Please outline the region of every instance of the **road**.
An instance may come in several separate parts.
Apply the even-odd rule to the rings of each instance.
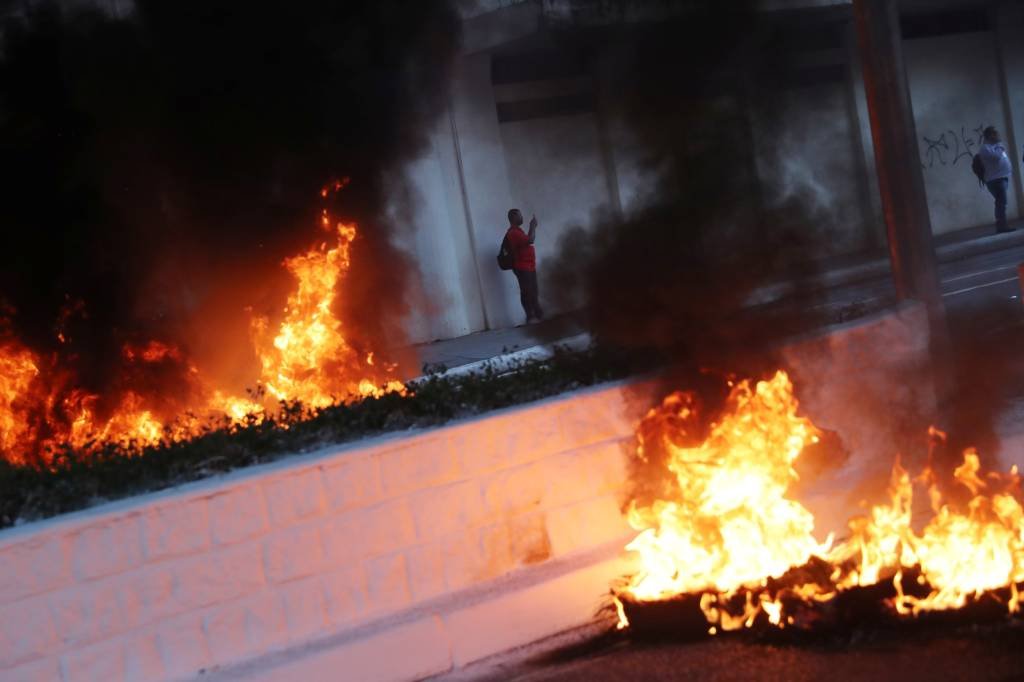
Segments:
[[[997,301],[1006,302],[1013,300],[1019,302],[1021,291],[1017,276],[1017,266],[1024,262],[1024,246],[1016,246],[945,262],[939,264],[939,275],[942,294],[951,318],[978,305],[991,306]],[[856,282],[832,287],[820,292],[816,305],[822,310],[831,312],[833,317],[853,317],[858,310],[870,311],[891,304],[895,299],[895,291],[889,272],[878,276],[872,276]]]
[[[870,680],[874,682],[913,682],[924,679],[931,682],[1024,680],[1024,629],[1018,625],[964,627],[955,631],[895,635],[878,633],[857,641],[816,645],[768,645],[735,637],[715,638],[705,642],[648,644],[622,643],[578,656],[562,654],[527,665],[516,675],[506,675],[501,679],[519,682],[657,682],[675,680],[690,680],[702,682],[778,681],[794,682],[827,680],[833,682]]]

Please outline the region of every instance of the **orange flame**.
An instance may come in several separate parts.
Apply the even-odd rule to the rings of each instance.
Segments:
[[[930,467],[913,481],[897,460],[892,472],[888,503],[873,506],[866,516],[850,520],[850,538],[834,546],[831,536],[820,543],[815,539],[813,514],[786,494],[797,477],[792,465],[805,447],[817,441],[819,432],[807,418],[800,416],[788,376],[780,370],[771,380],[734,385],[724,415],[704,442],[692,447],[682,447],[677,422],[665,416],[690,402],[676,393],[646,417],[639,432],[650,438],[652,429],[668,453],[666,473],[678,482],[679,497],[642,505],[632,504],[628,514],[631,525],[641,532],[626,548],[639,554],[641,570],[615,595],[620,628],[629,625],[619,596],[638,602],[662,600],[683,594],[698,594],[711,634],[751,626],[760,614],[779,628],[792,622],[782,600],[762,590],[771,578],[778,578],[815,557],[833,566],[829,586],[813,582],[789,586],[787,595],[806,602],[830,600],[842,591],[893,577],[897,595],[891,606],[902,615],[960,607],[987,592],[1009,587],[1012,595],[1007,605],[1012,613],[1019,608],[1017,585],[1024,582],[1024,517],[1016,467],[1009,474],[980,476],[980,461],[974,449],[967,450],[954,478],[971,496],[966,505],[945,504]],[[923,528],[916,531],[911,511],[915,484],[927,486],[934,514]],[[902,581],[905,570],[914,568],[932,591],[924,598],[906,594]],[[741,596],[745,602],[737,612],[735,605]]]
[[[262,367],[262,382],[273,397],[282,401],[298,401],[317,409],[356,396],[380,395],[387,390],[403,390],[401,382],[391,381],[383,389],[366,376],[360,353],[351,347],[344,337],[342,321],[336,317],[333,307],[339,282],[350,266],[351,243],[358,237],[355,224],[337,223],[335,228],[338,239],[337,245],[329,249],[325,243],[305,254],[287,259],[284,264],[296,280],[298,286],[288,298],[285,315],[273,337],[268,334],[269,323],[264,317],[254,321],[254,337]],[[373,366],[371,353],[366,364]]]
[[[15,463],[24,463],[24,455],[19,454],[21,443],[29,440],[32,432],[28,419],[28,411],[30,399],[30,388],[39,375],[37,360],[31,352],[14,344],[0,346],[0,452],[12,453],[11,460]]]
[[[68,385],[69,379],[59,370],[46,366],[34,352],[13,340],[0,340],[0,457],[16,464],[48,460],[50,451],[67,445],[79,451],[91,451],[110,443],[128,450],[194,438],[216,422],[238,425],[262,420],[282,402],[297,402],[314,409],[392,391],[404,392],[405,386],[393,377],[396,365],[377,361],[372,350],[354,348],[344,336],[344,324],[334,309],[351,263],[351,250],[358,233],[354,224],[333,221],[325,208],[319,221],[330,237],[305,253],[286,259],[283,265],[295,279],[295,290],[288,296],[281,320],[275,324],[265,317],[253,319],[251,341],[261,367],[259,382],[264,390],[252,398],[243,398],[207,383],[178,347],[155,339],[140,343],[126,343],[121,350],[124,366],[143,371],[179,364],[188,383],[189,395],[169,401],[127,390],[102,402],[100,396]],[[55,333],[61,344],[67,343],[64,318],[84,313],[84,304],[75,300],[64,313]],[[343,178],[323,187],[321,196],[342,190],[350,180]]]

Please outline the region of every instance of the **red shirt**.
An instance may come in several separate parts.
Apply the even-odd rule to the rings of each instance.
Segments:
[[[536,271],[536,258],[534,246],[529,241],[527,234],[519,226],[513,226],[508,229],[506,235],[514,258],[513,267],[514,270],[528,271]]]

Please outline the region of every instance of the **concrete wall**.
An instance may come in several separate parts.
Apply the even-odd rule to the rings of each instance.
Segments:
[[[392,193],[395,205],[392,219],[407,228],[404,232],[406,239],[400,246],[413,257],[418,267],[418,277],[411,302],[413,313],[407,324],[408,333],[418,341],[462,336],[484,328],[484,311],[478,270],[479,265],[463,199],[458,163],[450,116],[439,121],[431,137],[429,149],[423,157],[408,167],[403,176],[393,183]]]
[[[857,252],[869,247],[873,239],[874,227],[868,223],[873,218],[864,196],[866,161],[859,141],[860,127],[854,114],[847,81],[805,85],[782,93],[774,104],[782,108],[782,114],[770,125],[759,124],[755,118],[754,133],[757,169],[766,203],[771,205],[798,198],[812,219],[809,228],[814,232],[806,236],[808,243],[816,245],[818,258]]]
[[[990,32],[974,32],[907,40],[903,42],[932,227],[935,234],[994,222],[992,196],[978,184],[970,168],[972,158],[979,148],[981,132],[987,125],[994,125],[1005,134],[1009,127],[1001,95],[994,34]],[[1011,218],[1019,216],[1019,206],[1012,200],[1008,209]]]
[[[1024,42],[1020,39],[1024,28],[1024,6],[1019,3],[1005,3],[992,15],[995,26],[1001,70],[1000,75],[1003,82],[1003,95],[1007,110],[1007,118],[1012,125],[1006,129],[1006,140],[1014,151],[1010,155],[1014,164],[1015,180],[1013,184],[1014,196],[1011,200],[1019,215],[1024,215],[1024,162],[1022,162],[1022,147],[1024,147]]]
[[[235,475],[0,532],[0,680],[152,680],[184,678],[340,634],[354,639],[355,652],[372,645],[375,622],[401,612],[407,616],[391,622],[387,651],[375,658],[352,654],[366,674],[349,679],[414,678],[467,662],[590,620],[614,572],[579,583],[589,590],[536,620],[527,609],[517,631],[512,613],[502,638],[473,633],[480,601],[451,599],[532,566],[547,566],[609,542],[620,549],[628,531],[619,509],[625,462],[623,444],[631,441],[636,417],[648,404],[644,386],[611,385],[419,434],[396,436],[251,469]],[[425,652],[405,668],[394,659],[398,639]],[[446,605],[425,613],[413,611],[440,602]],[[541,589],[540,606],[556,596]]]

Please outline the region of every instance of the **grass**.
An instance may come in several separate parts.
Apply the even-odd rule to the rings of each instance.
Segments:
[[[654,360],[594,348],[583,351],[557,350],[550,359],[524,361],[500,371],[489,365],[474,373],[448,377],[436,372],[409,385],[409,395],[390,394],[312,411],[299,404],[283,404],[278,414],[258,424],[255,419],[242,426],[212,425],[205,434],[188,441],[132,451],[113,445],[88,453],[66,450],[56,453],[49,467],[15,466],[0,460],[0,528],[82,509],[98,503],[165,488],[236,469],[308,451],[333,443],[340,443],[392,431],[437,426],[454,419],[540,399],[654,368]]]

